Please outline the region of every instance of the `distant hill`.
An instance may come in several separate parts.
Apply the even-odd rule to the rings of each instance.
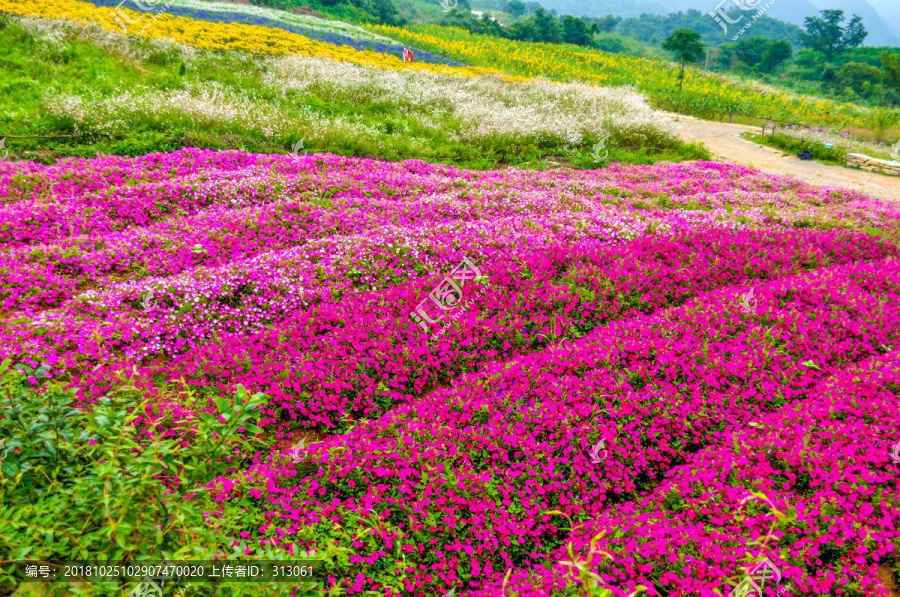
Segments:
[[[885,26],[889,28],[896,36],[900,37],[900,3],[896,0],[869,0],[869,4],[873,6],[885,19]]]
[[[802,25],[805,17],[818,14],[822,9],[835,8],[844,10],[847,15],[859,14],[869,32],[866,45],[900,47],[900,2],[896,0],[790,0],[789,2],[777,1],[770,7],[766,14],[776,19],[797,25]],[[539,0],[547,9],[554,9],[561,15],[600,17],[610,15],[634,19],[644,13],[659,15],[697,10],[705,14],[714,10],[721,0]],[[734,8],[733,3],[727,2],[722,8]],[[720,33],[722,42],[726,41],[726,34]]]
[[[619,24],[616,31],[648,44],[659,45],[672,33],[679,29],[691,29],[699,32],[706,44],[715,45],[730,42],[743,23],[749,22],[749,18],[730,26],[727,36],[718,24],[706,14],[695,9],[684,12],[671,13],[664,16],[646,13],[637,18],[625,18]],[[747,33],[748,36],[758,36],[776,40],[785,39],[798,48],[801,29],[790,23],[778,20],[765,15],[753,23],[751,32]],[[729,14],[736,19],[739,12],[735,11]]]
[[[858,14],[863,18],[863,22],[870,33],[866,40],[866,45],[881,46],[900,46],[900,34],[895,26],[888,24],[892,22],[900,28],[900,24],[896,17],[892,19],[872,6],[871,0],[809,0],[818,10],[829,9],[841,9],[847,14]],[[893,12],[900,12],[900,2],[892,0]],[[883,3],[883,7],[888,7],[889,3]]]

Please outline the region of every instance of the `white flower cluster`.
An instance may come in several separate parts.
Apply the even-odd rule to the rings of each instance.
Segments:
[[[558,137],[571,144],[581,143],[586,134],[596,137],[610,131],[618,136],[674,135],[674,126],[668,119],[651,108],[643,95],[630,88],[596,87],[578,83],[557,83],[546,81],[514,82],[491,76],[474,78],[442,75],[412,70],[396,71],[377,69],[319,58],[292,56],[271,59],[265,79],[273,88],[313,93],[331,101],[352,99],[363,104],[372,102],[399,104],[404,113],[421,113],[421,126],[444,126],[447,121],[458,122],[460,138],[477,138],[496,135],[542,135]]]
[[[170,54],[189,64],[198,53],[196,49],[167,39],[141,38],[123,35],[117,32],[109,31],[97,25],[75,20],[35,18],[29,17],[9,16],[34,36],[36,41],[50,51],[64,51],[66,41],[86,42],[101,48],[110,54],[137,63],[159,53]]]
[[[104,132],[127,131],[132,121],[147,117],[172,121],[188,120],[194,125],[225,125],[234,130],[251,129],[260,131],[269,138],[303,127],[328,128],[331,124],[312,114],[291,114],[277,106],[251,98],[246,94],[215,83],[206,83],[202,85],[188,84],[182,89],[164,90],[140,89],[126,90],[112,96],[83,98],[71,95],[48,95],[44,101],[51,114],[72,118],[80,127],[89,126],[94,130]]]

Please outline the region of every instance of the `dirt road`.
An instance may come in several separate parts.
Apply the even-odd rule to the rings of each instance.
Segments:
[[[799,160],[795,155],[785,155],[782,151],[753,143],[739,137],[746,131],[758,132],[760,127],[705,121],[677,114],[668,115],[679,124],[679,134],[685,141],[701,141],[711,150],[714,160],[731,162],[756,168],[765,172],[791,176],[819,186],[837,186],[860,191],[871,196],[895,200],[900,200],[900,178],[837,166],[829,166],[812,160],[806,161]]]

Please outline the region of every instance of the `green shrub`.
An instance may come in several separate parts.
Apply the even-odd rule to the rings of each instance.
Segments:
[[[215,398],[217,415],[201,412],[189,423],[163,419],[168,435],[140,422],[148,403],[125,378],[95,404],[80,405],[74,389],[47,377],[46,367],[32,370],[22,364],[10,369],[8,360],[0,365],[0,437],[5,441],[5,457],[0,464],[0,544],[6,560],[79,561],[193,560],[243,556],[246,547],[219,533],[207,519],[215,506],[202,485],[248,462],[261,430],[255,425],[257,407],[264,403],[264,394],[250,395],[240,386],[232,399]],[[82,586],[46,585],[58,593],[65,589],[69,594],[88,595],[121,594],[122,589],[113,582]],[[266,594],[266,585],[236,585],[216,587],[216,595],[236,594],[246,590],[255,594]],[[11,564],[0,567],[0,595],[14,583]],[[194,582],[191,587],[192,594],[212,594],[211,585]],[[284,554],[265,553],[266,559],[284,559]],[[18,587],[17,595],[27,594],[26,587]],[[41,588],[34,588],[35,594],[48,594]]]

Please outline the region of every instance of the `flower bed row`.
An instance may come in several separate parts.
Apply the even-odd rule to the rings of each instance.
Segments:
[[[646,586],[649,594],[719,596],[745,581],[747,570],[768,557],[783,578],[771,575],[764,594],[880,594],[881,572],[900,553],[900,506],[896,497],[900,475],[898,420],[900,413],[900,352],[895,350],[827,380],[808,399],[755,418],[749,427],[733,420],[733,433],[722,434],[720,442],[688,457],[686,463],[672,470],[662,484],[638,502],[618,505],[581,526],[571,539],[572,553],[578,554],[580,568],[591,572],[617,596],[626,596],[638,585]],[[496,595],[505,583],[508,594],[535,597],[578,585],[579,568],[559,564],[514,571],[506,583],[497,582],[479,594]],[[568,545],[549,558],[551,562],[571,559]]]
[[[523,201],[536,211],[547,203],[569,203],[574,208],[599,201],[643,209],[685,207],[692,210],[766,212],[789,219],[792,215],[829,221],[846,220],[848,225],[871,226],[894,222],[900,210],[894,202],[877,201],[847,190],[814,187],[791,178],[768,175],[742,166],[706,163],[689,165],[665,164],[643,167],[614,167],[592,171],[468,171],[414,161],[391,163],[326,154],[294,156],[250,154],[237,151],[218,152],[191,149],[130,159],[105,157],[92,160],[65,160],[48,167],[26,162],[0,163],[0,195],[6,204],[0,208],[3,224],[0,246],[55,242],[70,236],[115,231],[179,215],[189,215],[213,205],[238,206],[276,200],[272,192],[309,194],[314,189],[327,196],[356,192],[356,196],[424,197],[447,192],[447,199],[520,208]]]
[[[79,288],[130,279],[175,275],[199,266],[216,267],[266,252],[273,252],[328,236],[381,230],[387,227],[407,227],[494,218],[535,211],[603,211],[603,203],[584,200],[576,205],[559,197],[532,196],[512,206],[503,196],[467,197],[459,177],[440,172],[416,173],[406,170],[361,171],[358,164],[330,160],[329,168],[318,170],[319,161],[302,158],[276,165],[289,171],[273,173],[274,165],[210,164],[206,156],[186,155],[185,160],[202,162],[199,171],[188,170],[177,182],[144,183],[99,196],[90,174],[112,178],[111,174],[88,173],[89,181],[80,188],[75,184],[55,201],[37,200],[10,205],[0,212],[10,222],[7,243],[28,242],[0,252],[0,275],[4,306],[9,310],[30,305],[39,308],[58,306]],[[269,177],[270,189],[260,182],[260,173]],[[579,213],[577,222],[588,225]],[[165,282],[154,280],[157,290]],[[310,225],[298,226],[297,218]],[[157,170],[146,173],[151,179]]]
[[[160,10],[153,14],[120,6],[116,11],[77,0],[30,0],[24,3],[17,0],[0,0],[0,11],[15,15],[55,19],[66,19],[95,24],[109,31],[154,39],[167,39],[203,50],[234,51],[265,55],[296,54],[314,56],[325,56],[335,60],[352,62],[378,68],[393,69],[412,69],[470,77],[488,74],[502,74],[493,69],[418,62],[406,63],[396,56],[376,52],[370,49],[358,49],[317,40],[281,29],[260,25],[237,23],[211,22],[178,16]],[[122,32],[122,24],[127,20],[134,25]]]
[[[90,159],[70,158],[59,160],[49,165],[25,161],[0,161],[0,204],[11,204],[20,201],[32,201],[32,207],[36,208],[47,202],[68,203],[93,196],[102,191],[108,191],[143,183],[161,182],[181,178],[195,176],[202,180],[205,173],[212,171],[234,171],[248,168],[260,163],[259,155],[240,151],[217,151],[193,149],[187,149],[163,154],[152,154],[138,157],[104,156]],[[82,207],[91,207],[91,202],[79,203]],[[4,218],[11,212],[3,210]]]
[[[377,290],[424,275],[441,263],[462,259],[469,252],[481,252],[494,256],[522,254],[525,247],[537,249],[593,237],[619,240],[648,232],[643,216],[604,210],[581,216],[563,213],[545,217],[551,228],[535,231],[528,218],[516,216],[479,220],[470,224],[462,222],[399,226],[392,224],[359,234],[323,238],[297,247],[233,261],[214,268],[197,268],[172,278],[120,282],[107,289],[86,291],[56,310],[10,318],[0,337],[7,342],[0,353],[15,358],[37,353],[53,366],[72,367],[89,362],[118,360],[119,356],[138,359],[164,354],[177,354],[234,333],[253,333],[271,326],[320,302],[335,304],[363,290]],[[150,309],[141,306],[144,297],[152,295],[154,301]],[[661,229],[668,227],[656,220]]]
[[[169,2],[166,6],[165,12],[177,16],[214,23],[236,23],[276,28],[314,40],[340,46],[346,46],[358,50],[369,50],[384,54],[390,54],[402,59],[401,51],[404,46],[398,42],[372,34],[363,29],[346,31],[353,36],[326,29],[300,25],[289,22],[292,15],[275,11],[259,14],[260,8],[252,7],[250,11],[256,8],[256,14],[247,14],[244,7],[232,6],[222,3],[212,11],[207,3],[196,5],[180,2]],[[430,64],[441,64],[453,66],[465,66],[464,63],[415,48],[415,60]],[[117,7],[121,4],[114,0],[89,0],[94,6]],[[334,24],[349,28],[343,22]],[[363,36],[374,39],[359,38]]]
[[[35,360],[37,354],[54,367],[178,353],[231,333],[251,333],[289,317],[306,303],[339,300],[349,293],[381,288],[445,268],[474,252],[489,260],[508,254],[593,239],[622,240],[649,233],[716,227],[786,227],[809,224],[810,219],[855,228],[882,226],[891,217],[890,206],[779,181],[756,174],[741,180],[739,168],[665,166],[586,173],[473,173],[416,162],[387,165],[336,156],[253,156],[192,150],[176,155],[58,165],[30,173],[27,185],[17,176],[4,177],[0,190],[20,198],[0,207],[6,247],[0,254],[0,297],[11,314],[3,336],[3,356]],[[700,188],[683,175],[702,174],[708,181]],[[289,213],[298,203],[309,204],[309,212]]]
[[[756,288],[757,304],[747,312],[743,287],[702,295],[675,309],[601,327],[569,350],[548,351],[488,367],[483,373],[399,408],[344,435],[329,437],[312,447],[302,465],[276,460],[264,463],[237,479],[222,481],[224,505],[219,521],[227,532],[294,550],[312,547],[332,553],[340,546],[351,553],[330,572],[353,593],[373,589],[389,594],[431,595],[450,587],[473,588],[501,576],[504,569],[542,561],[566,539],[562,518],[549,512],[557,509],[573,520],[593,519],[614,503],[633,499],[638,491],[649,489],[664,472],[739,422],[756,420],[764,412],[804,398],[827,375],[896,344],[900,327],[900,261],[886,260],[872,265],[847,265],[778,280]],[[590,451],[603,439],[609,451],[603,462],[591,462]]]
[[[333,428],[342,416],[371,417],[387,410],[393,403],[408,400],[464,371],[473,371],[484,363],[540,349],[547,344],[546,337],[579,337],[610,320],[675,305],[704,292],[741,281],[770,280],[807,269],[895,255],[896,247],[862,235],[836,231],[799,231],[775,233],[711,230],[670,237],[647,237],[621,244],[597,244],[532,252],[514,251],[495,260],[482,260],[482,272],[489,284],[479,292],[476,306],[467,312],[460,311],[452,325],[431,326],[427,334],[409,315],[441,278],[431,276],[317,305],[259,334],[229,337],[226,341],[201,346],[173,362],[144,369],[145,378],[162,375],[167,379],[184,379],[203,388],[228,391],[237,384],[270,394],[269,423],[281,419],[305,427]],[[112,365],[81,381],[93,385],[120,366]],[[463,295],[470,298],[474,289],[470,285]]]

